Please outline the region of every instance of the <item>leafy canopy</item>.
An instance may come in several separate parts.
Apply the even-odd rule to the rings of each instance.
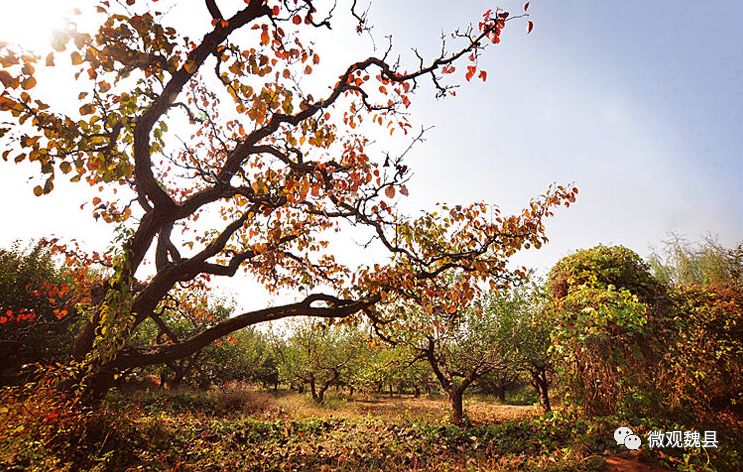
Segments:
[[[578,189],[554,186],[517,215],[506,216],[486,203],[444,206],[413,219],[396,210],[397,199],[408,195],[409,169],[404,155],[374,154],[370,148],[372,129],[407,135],[412,127],[407,111],[422,79],[430,80],[439,97],[453,95],[458,69],[467,80],[488,78],[477,62],[487,45],[497,44],[507,23],[529,15],[512,16],[499,9],[485,11],[477,23],[446,37],[438,57],[417,58],[409,63],[392,57],[392,49],[351,63],[322,88],[305,85],[322,61],[308,37],[317,34],[328,40],[336,5],[314,0],[248,0],[233,15],[223,15],[216,0],[205,0],[205,10],[194,9],[193,21],[211,25],[201,39],[191,39],[171,23],[166,2],[128,0],[126,4],[104,0],[94,6],[95,29],[87,30],[72,22],[53,40],[51,53],[43,57],[0,42],[1,113],[5,123],[0,132],[5,160],[36,162],[41,172],[35,194],[49,194],[60,174],[91,186],[93,217],[125,225],[117,254],[111,258],[104,296],[87,311],[90,322],[79,338],[75,349],[95,368],[122,369],[179,359],[236,330],[255,323],[291,316],[347,317],[399,299],[419,301],[423,310],[456,313],[473,299],[483,281],[502,288],[526,273],[506,269],[506,260],[518,250],[546,243],[544,222],[557,206],[573,203]],[[217,322],[191,336],[136,348],[126,341],[147,318],[166,323],[163,307],[181,285],[204,286],[213,277],[231,277],[241,269],[272,291],[310,293],[298,302],[248,312]],[[355,269],[337,261],[328,235],[346,229],[348,224],[367,232],[389,255],[387,263]],[[59,65],[75,74],[77,90],[60,90],[58,94],[79,100],[77,110],[68,110],[37,93],[42,70]],[[361,33],[370,29],[354,1],[350,9]],[[154,263],[154,275],[141,269],[144,262]],[[443,278],[457,272],[456,283],[449,285]],[[408,136],[414,144],[421,136]]]

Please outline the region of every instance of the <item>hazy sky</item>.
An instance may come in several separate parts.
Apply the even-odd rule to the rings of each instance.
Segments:
[[[600,243],[624,244],[643,254],[674,230],[693,240],[710,231],[729,245],[743,237],[743,2],[733,1],[684,2],[604,1],[536,1],[532,1],[530,11],[536,27],[526,36],[523,23],[509,23],[501,44],[487,51],[480,65],[489,72],[488,80],[460,88],[455,99],[436,101],[430,93],[419,93],[412,110],[414,124],[436,127],[428,133],[427,141],[414,149],[409,162],[416,172],[404,208],[423,209],[438,201],[461,202],[484,200],[501,205],[506,212],[521,208],[553,182],[576,182],[581,192],[576,206],[560,210],[548,224],[549,246],[526,254],[518,260],[543,270],[571,251]],[[86,189],[63,186],[49,197],[35,198],[25,180],[37,169],[0,162],[0,190],[2,194],[0,244],[51,234],[77,238],[100,250],[107,244],[111,230],[79,210]],[[496,5],[485,1],[412,1],[374,0],[370,13],[378,46],[384,44],[384,35],[393,33],[396,50],[405,53],[411,45],[430,56],[438,51],[440,34],[477,20],[485,10]],[[46,33],[29,31],[29,18],[48,12],[41,23],[51,30],[63,2],[35,0],[12,2],[0,2],[0,39],[12,39],[36,46]],[[328,75],[338,75],[333,66],[370,55],[369,40],[346,34],[340,29],[333,33],[331,45],[318,36],[318,49],[326,52]],[[204,31],[209,22],[202,1],[188,0],[189,12],[173,13],[173,19],[188,22],[193,31]],[[503,2],[499,5],[514,12],[521,11],[522,2]],[[240,295],[242,305],[253,305]]]

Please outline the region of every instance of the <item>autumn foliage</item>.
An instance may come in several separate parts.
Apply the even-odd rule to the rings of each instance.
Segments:
[[[374,155],[368,148],[374,128],[407,136],[416,143],[407,112],[422,80],[429,79],[439,97],[454,95],[456,71],[465,70],[464,79],[487,78],[477,61],[488,45],[498,44],[506,24],[529,14],[512,16],[499,9],[487,10],[475,25],[451,35],[437,57],[412,61],[410,65],[391,59],[391,50],[350,63],[327,87],[314,90],[299,84],[321,66],[321,56],[304,37],[307,30],[327,31],[335,19],[332,5],[314,1],[249,1],[231,17],[223,16],[216,1],[207,0],[203,21],[212,27],[200,40],[183,36],[160,10],[158,2],[97,2],[97,29],[86,31],[72,23],[55,37],[50,53],[42,58],[2,42],[0,111],[11,124],[1,130],[5,160],[37,163],[41,172],[34,194],[50,194],[59,176],[90,184],[92,216],[126,227],[109,264],[100,296],[91,303],[74,348],[84,376],[103,389],[117,370],[181,359],[240,328],[264,321],[298,315],[345,318],[400,299],[423,300],[422,309],[455,312],[471,301],[483,283],[505,288],[526,273],[507,269],[506,260],[520,249],[545,243],[545,223],[555,207],[574,201],[577,189],[555,185],[520,213],[509,217],[485,203],[448,206],[412,219],[396,210],[396,199],[407,196],[410,171],[404,155]],[[168,333],[167,305],[181,285],[208,283],[209,278],[231,276],[241,269],[273,292],[311,291],[302,301],[245,313],[213,324],[186,338],[161,336],[149,347],[134,347],[127,341],[148,318]],[[328,233],[346,230],[348,223],[369,233],[389,255],[388,263],[355,269],[336,259]],[[77,80],[78,90],[63,93],[79,102],[78,110],[66,110],[35,95],[43,70],[63,64]],[[369,30],[354,1],[351,11],[361,32]],[[451,273],[461,273],[453,287],[441,281]],[[155,263],[155,274],[143,275],[142,264]]]

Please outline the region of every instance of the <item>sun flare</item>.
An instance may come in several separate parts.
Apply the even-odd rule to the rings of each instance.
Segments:
[[[40,53],[50,49],[50,39],[55,31],[64,26],[66,17],[70,16],[72,7],[68,2],[57,0],[26,0],[21,2],[4,2],[0,8],[0,41],[15,43],[31,51]]]

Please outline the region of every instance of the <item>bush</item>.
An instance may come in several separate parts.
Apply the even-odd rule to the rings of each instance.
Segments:
[[[586,250],[580,250],[558,262],[549,273],[548,287],[553,299],[552,314],[555,318],[553,338],[560,376],[567,389],[567,399],[580,405],[593,415],[619,414],[629,416],[642,416],[657,412],[658,405],[662,404],[662,388],[657,381],[658,366],[665,353],[673,331],[672,319],[669,315],[671,304],[665,288],[652,277],[648,267],[637,254],[624,247],[599,246]]]
[[[21,369],[24,364],[38,363],[46,365],[65,362],[70,356],[74,335],[74,325],[78,318],[74,305],[73,294],[75,282],[71,274],[57,267],[49,250],[41,243],[26,251],[16,243],[10,250],[0,250],[0,356],[3,360],[0,372],[0,386],[21,382]]]

